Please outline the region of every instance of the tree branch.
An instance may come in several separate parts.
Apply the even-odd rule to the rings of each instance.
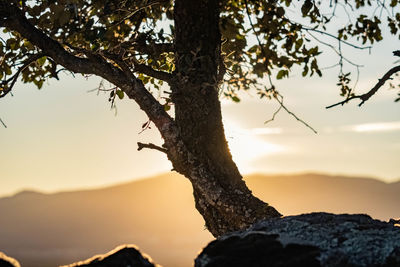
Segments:
[[[400,71],[400,65],[394,67],[384,74],[382,78],[378,80],[378,82],[371,90],[364,94],[360,95],[356,95],[348,98],[342,101],[332,105],[326,107],[326,109],[328,109],[339,105],[343,105],[354,99],[361,99],[361,101],[358,106],[360,106],[364,104],[371,97],[384,85],[387,80],[391,79],[391,76],[396,73]]]
[[[146,42],[138,42],[140,43],[135,43],[133,46],[136,51],[149,55],[154,56],[156,57],[165,52],[174,52],[174,45],[170,43],[152,43],[146,44]]]
[[[110,64],[97,64],[99,63],[88,59],[75,56],[66,51],[61,45],[61,44],[49,37],[44,33],[32,25],[26,18],[20,9],[11,3],[5,3],[3,2],[1,6],[0,14],[4,13],[3,8],[8,8],[8,13],[6,10],[6,15],[4,19],[0,21],[0,26],[3,26],[20,33],[24,37],[51,57],[55,62],[76,73],[97,74],[97,75],[106,71],[110,72],[114,75],[119,75],[117,68],[113,68]]]
[[[168,151],[167,149],[156,145],[151,143],[145,144],[146,143],[137,142],[138,148],[137,150],[139,151],[143,149],[144,148],[152,149],[157,150],[164,153],[167,153]]]
[[[168,83],[171,81],[172,77],[173,76],[169,73],[162,71],[160,71],[156,70],[149,66],[144,64],[140,64],[135,62],[134,65],[134,70],[135,72],[139,72],[144,74],[155,78],[161,80],[165,81]]]
[[[11,83],[7,88],[7,89],[0,91],[0,98],[6,97],[5,96],[9,93],[10,93],[16,82],[21,72],[32,63],[38,59],[46,55],[43,53],[39,53],[29,57],[24,61],[23,66],[19,68],[15,74],[10,78],[2,83],[2,85],[6,85],[7,84],[11,81]]]
[[[162,80],[168,83],[170,82],[172,78],[172,74],[162,71],[158,71],[147,65],[138,63],[135,59],[131,59],[133,60],[134,69],[133,72],[139,72],[157,79]],[[100,54],[109,59],[113,61],[117,64],[123,69],[125,73],[129,73],[130,71],[129,67],[126,60],[123,59],[123,56],[124,52],[123,52],[119,55],[105,51],[99,51],[99,55]],[[83,53],[91,53],[90,51],[84,50],[83,49]]]
[[[6,1],[0,1],[0,26],[5,27],[18,33],[40,49],[58,64],[73,72],[78,73],[93,74],[102,77],[117,86],[126,93],[128,97],[136,101],[142,110],[146,113],[150,120],[154,122],[164,139],[170,139],[177,136],[177,130],[174,121],[164,109],[164,108],[145,87],[142,81],[134,76],[132,73],[127,74],[119,68],[112,65],[99,55],[97,57],[83,58],[75,56],[64,49],[60,43],[54,40],[30,23],[22,12],[15,3]]]

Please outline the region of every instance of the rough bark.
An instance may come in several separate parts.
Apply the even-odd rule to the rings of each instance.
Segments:
[[[114,61],[121,65],[117,68],[104,57],[105,53],[93,54],[88,50],[85,57],[78,57],[68,51],[58,42],[47,35],[28,21],[23,13],[15,4],[8,2],[0,1],[0,25],[18,32],[58,64],[63,66],[73,72],[94,74],[104,78],[122,89],[129,98],[133,99],[155,124],[164,139],[164,148],[176,171],[186,176],[192,183],[197,208],[205,220],[206,227],[215,236],[249,227],[253,223],[259,220],[282,216],[274,208],[254,197],[245,184],[239,171],[232,159],[225,137],[223,128],[220,103],[218,97],[218,70],[221,38],[219,30],[219,0],[176,0],[174,8],[175,30],[176,28],[174,48],[176,57],[176,70],[172,75],[166,74],[172,91],[172,99],[175,105],[175,120],[165,112],[164,108],[146,89],[142,83],[123,62]]]
[[[173,101],[175,105],[175,120],[183,143],[186,148],[195,158],[195,166],[188,166],[189,158],[171,158],[175,169],[189,178],[193,185],[196,207],[203,216],[207,227],[213,235],[218,236],[224,233],[247,227],[256,221],[261,219],[281,216],[276,210],[252,195],[251,191],[246,186],[239,171],[232,159],[225,137],[223,128],[220,103],[218,97],[218,89],[217,80],[221,38],[219,30],[219,1],[215,0],[190,1],[186,0],[176,0],[174,9],[175,31],[176,67],[175,78],[171,84]]]

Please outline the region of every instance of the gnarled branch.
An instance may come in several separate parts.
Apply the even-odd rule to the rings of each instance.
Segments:
[[[152,149],[157,150],[164,153],[167,153],[168,151],[167,149],[156,145],[151,143],[145,144],[146,143],[137,142],[138,148],[137,150],[139,151],[143,149],[144,148]]]
[[[371,90],[364,94],[360,95],[356,95],[348,98],[342,101],[332,105],[326,107],[326,109],[328,109],[339,105],[343,105],[354,99],[360,99],[361,101],[358,106],[362,105],[368,100],[384,85],[387,80],[391,79],[391,76],[396,73],[400,71],[400,65],[399,65],[395,67],[394,67],[384,74],[382,78],[378,80],[378,82]]]
[[[140,107],[156,125],[164,139],[169,139],[176,136],[175,122],[164,109],[164,108],[144,86],[143,82],[132,74],[128,76],[125,72],[105,60],[99,55],[95,57],[84,58],[75,56],[64,49],[62,45],[31,24],[14,2],[0,1],[0,25],[9,29],[15,31],[28,40],[34,45],[39,48],[55,62],[60,65],[73,72],[78,73],[93,74],[102,77],[120,88],[126,93],[128,97],[136,101]]]

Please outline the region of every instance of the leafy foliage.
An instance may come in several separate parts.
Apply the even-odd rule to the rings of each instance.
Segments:
[[[317,58],[321,53],[320,47],[325,42],[358,47],[351,42],[369,45],[382,40],[382,27],[388,27],[393,35],[400,37],[400,1],[396,0],[389,1],[345,0],[318,1],[310,0],[296,1],[288,0],[221,0],[220,32],[222,36],[219,69],[220,75],[221,93],[239,103],[237,91],[255,89],[261,97],[273,98],[276,94],[272,79],[281,79],[289,77],[291,72],[297,65],[304,76],[323,75]],[[29,22],[57,41],[68,51],[74,55],[82,58],[99,57],[123,70],[129,70],[137,73],[139,79],[156,89],[161,90],[167,73],[172,74],[175,69],[174,45],[173,0],[122,0],[118,1],[106,0],[67,0],[11,1],[22,9]],[[4,28],[0,41],[0,96],[6,95],[12,88],[17,78],[22,77],[22,82],[33,83],[40,89],[47,78],[58,78],[59,72],[63,70],[54,61],[18,33]],[[338,8],[357,16],[349,15],[348,22],[335,33],[327,30],[329,25],[334,23]],[[342,68],[339,73],[339,86],[343,96],[350,97],[353,93],[349,84],[350,78],[348,74],[343,74]],[[123,98],[122,91],[116,91],[118,97]],[[265,78],[269,78],[270,84],[266,87]],[[322,41],[314,35],[327,39]]]

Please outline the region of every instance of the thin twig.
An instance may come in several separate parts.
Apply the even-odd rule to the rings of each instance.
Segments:
[[[150,124],[151,124],[151,120],[149,118],[149,120],[145,122],[142,126],[142,130],[137,134],[139,134],[143,133],[145,130],[150,129],[151,129]]]
[[[292,112],[284,105],[283,100],[283,96],[278,93],[278,96],[276,97],[275,98],[281,106],[288,114],[292,116],[298,121],[304,125],[316,134],[318,133],[315,129],[303,120],[298,117],[297,115]],[[279,98],[280,96],[280,100]]]
[[[137,150],[139,151],[143,149],[144,148],[152,149],[157,150],[164,153],[167,153],[168,151],[167,149],[156,145],[151,143],[145,144],[146,143],[137,142],[138,148]]]
[[[132,11],[121,20],[115,23],[114,23],[107,27],[108,28],[117,26],[121,24],[121,23],[135,15],[136,13],[146,8],[150,7],[154,5],[161,4],[163,2],[167,2],[165,1],[154,1],[156,2],[151,2],[146,5],[139,7],[136,9]]]
[[[341,50],[341,43],[343,43],[343,41],[342,40],[338,40],[339,42],[339,52],[336,48],[336,47],[328,43],[323,41],[316,37],[308,31],[306,30],[307,33],[314,39],[318,42],[330,48],[339,56],[341,62],[343,60],[356,67],[363,67],[363,65],[360,65],[355,63],[351,61],[347,58],[343,56],[343,54]],[[342,65],[342,66],[344,65],[339,62],[340,63],[336,65]]]
[[[312,127],[288,109],[283,103],[283,96],[279,94],[272,82],[270,72],[267,65],[267,56],[263,46],[255,29],[255,27],[251,19],[250,12],[248,5],[248,1],[244,0],[247,16],[250,24],[255,35],[261,50],[261,52],[264,58],[264,62],[270,84],[272,89],[276,95],[274,95],[274,97],[278,102],[280,104],[280,108],[273,114],[272,121],[278,113],[282,107],[289,115],[293,116],[296,120],[300,122],[310,129],[317,135],[317,131]]]
[[[267,58],[268,58],[263,46],[255,29],[255,27],[251,19],[250,12],[248,5],[248,1],[246,0],[244,2],[245,4],[247,16],[252,29],[255,35],[259,46],[264,60],[265,66],[267,73],[271,73],[270,72],[268,68],[267,62]]]
[[[334,35],[327,32],[326,32],[319,30],[302,26],[302,30],[303,29],[306,31],[312,31],[320,34],[325,35],[340,41],[348,46],[352,47],[356,49],[362,50],[366,49],[370,49],[373,47],[369,46],[359,46],[343,40]]]
[[[339,105],[343,105],[354,99],[361,99],[361,101],[358,106],[361,106],[383,86],[387,80],[391,79],[391,76],[396,73],[400,71],[400,65],[394,67],[384,74],[382,78],[378,80],[378,82],[371,90],[364,94],[360,95],[356,95],[348,98],[342,101],[332,105],[326,107],[326,109],[328,109]]]
[[[282,105],[280,105],[278,109],[274,112],[271,118],[271,119],[268,120],[263,123],[266,124],[275,120],[276,115],[279,113],[282,108]]]
[[[372,46],[360,46],[349,42],[341,39],[339,37],[325,31],[320,30],[313,28],[308,27],[303,24],[288,19],[288,22],[293,25],[300,25],[302,30],[304,30],[308,32],[311,31],[327,36],[340,41],[348,46],[352,47],[356,49],[363,50],[367,49],[371,50]]]
[[[1,124],[5,127],[3,128],[7,128],[7,126],[1,118],[0,119]]]

